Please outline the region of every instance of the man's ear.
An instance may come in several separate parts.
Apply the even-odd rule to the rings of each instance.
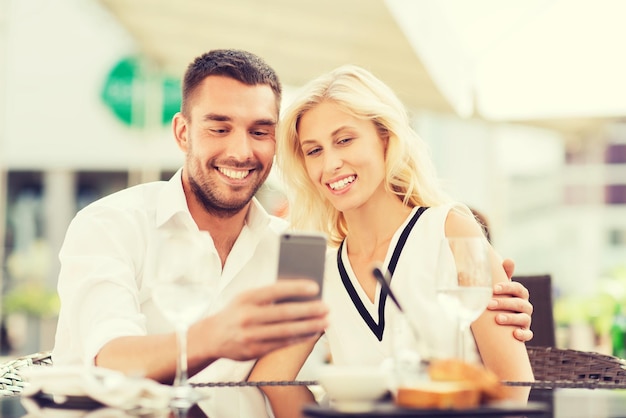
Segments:
[[[188,149],[188,123],[185,117],[178,111],[174,116],[172,120],[172,127],[174,136],[176,140],[178,146],[182,151],[186,153]]]

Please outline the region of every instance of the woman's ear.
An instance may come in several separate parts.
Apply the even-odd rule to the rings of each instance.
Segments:
[[[172,120],[172,127],[174,136],[176,140],[178,146],[183,152],[187,152],[188,148],[188,123],[186,119],[182,114],[183,113],[177,112],[174,116]]]
[[[389,142],[389,136],[387,132],[386,132],[382,134],[379,134],[379,136],[381,140],[383,145],[383,149],[385,158],[386,160],[388,150]]]
[[[389,131],[382,123],[378,122],[374,122],[378,135],[381,140],[383,144],[383,148],[386,156],[386,154],[389,143],[389,135],[390,137]]]

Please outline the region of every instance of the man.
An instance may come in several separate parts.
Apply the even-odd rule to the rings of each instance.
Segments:
[[[274,304],[277,300],[316,294],[317,286],[306,279],[277,281],[278,236],[286,227],[285,221],[268,215],[253,196],[270,173],[275,149],[275,132],[281,100],[281,87],[275,72],[260,58],[248,52],[233,50],[214,50],[196,59],[188,68],[184,78],[182,108],[172,121],[174,137],[185,158],[183,167],[168,181],[140,185],[107,196],[79,212],[70,225],[60,254],[61,268],[58,285],[61,307],[53,356],[55,364],[93,364],[155,379],[162,382],[172,382],[176,368],[176,344],[172,326],[165,321],[153,304],[150,288],[155,276],[151,273],[150,256],[154,249],[156,231],[180,228],[192,232],[205,231],[209,233],[214,268],[205,273],[214,285],[215,299],[208,315],[191,326],[188,335],[189,372],[197,381],[244,380],[255,359],[275,349],[316,337],[325,329],[327,308],[321,301]],[[502,313],[508,324],[520,327],[518,338],[524,340],[533,336],[528,329],[532,310],[526,288],[510,283],[501,290],[505,297],[497,298],[497,309],[519,313]]]

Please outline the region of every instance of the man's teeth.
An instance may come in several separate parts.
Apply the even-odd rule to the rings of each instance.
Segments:
[[[243,171],[239,170],[235,170],[224,168],[218,168],[219,171],[224,175],[230,178],[235,179],[242,179],[246,177],[249,173],[251,171],[247,170]]]
[[[329,183],[330,188],[333,190],[339,190],[344,188],[349,184],[355,181],[356,177],[356,176],[353,175],[332,183]]]

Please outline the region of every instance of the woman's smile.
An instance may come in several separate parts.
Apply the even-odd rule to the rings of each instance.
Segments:
[[[342,191],[344,190],[349,186],[357,179],[357,175],[350,175],[340,179],[331,181],[327,183],[327,185],[331,190],[336,192],[338,191]]]

